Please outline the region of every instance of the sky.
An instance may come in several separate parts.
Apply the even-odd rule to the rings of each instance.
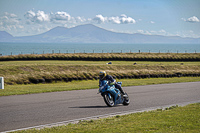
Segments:
[[[43,33],[55,27],[60,26],[71,28],[79,25],[88,24],[92,24],[110,31],[116,32],[133,34],[136,33],[151,35],[178,36],[185,37],[200,38],[200,0],[0,0],[0,31],[6,31],[14,36],[27,36],[39,34]]]

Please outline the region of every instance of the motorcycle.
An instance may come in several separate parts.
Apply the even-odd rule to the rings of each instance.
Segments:
[[[115,89],[115,85],[109,85],[109,82],[106,80],[102,80],[104,81],[101,81],[99,88],[99,93],[101,93],[101,95],[104,99],[104,100],[107,105],[107,106],[112,107],[118,104],[129,105],[130,101],[130,100],[127,93],[125,93],[126,97],[123,97],[123,96],[120,90],[116,88]],[[122,82],[116,82],[121,86],[122,86]]]

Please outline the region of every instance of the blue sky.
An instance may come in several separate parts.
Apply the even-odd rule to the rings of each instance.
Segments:
[[[6,31],[14,36],[25,36],[39,34],[47,31],[57,26],[63,26],[69,28],[79,25],[88,24],[92,24],[114,32],[131,33],[129,34],[138,33],[153,35],[175,36],[188,37],[193,37],[195,38],[200,37],[200,0],[0,0],[0,31]]]

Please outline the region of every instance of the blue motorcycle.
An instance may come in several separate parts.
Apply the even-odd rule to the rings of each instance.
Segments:
[[[104,81],[101,81],[99,88],[99,93],[101,93],[102,97],[103,97],[105,102],[108,105],[106,106],[112,107],[118,104],[129,105],[130,101],[130,100],[127,93],[124,94],[126,94],[126,98],[125,96],[124,98],[119,89],[115,88],[115,85],[109,85],[109,82],[106,80],[102,80]],[[123,82],[117,82],[121,87],[122,83]]]

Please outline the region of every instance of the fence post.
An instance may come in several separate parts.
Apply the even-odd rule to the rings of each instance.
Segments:
[[[2,77],[0,77],[0,89],[4,89],[4,78]]]
[[[52,54],[54,54],[54,50],[52,50]]]

